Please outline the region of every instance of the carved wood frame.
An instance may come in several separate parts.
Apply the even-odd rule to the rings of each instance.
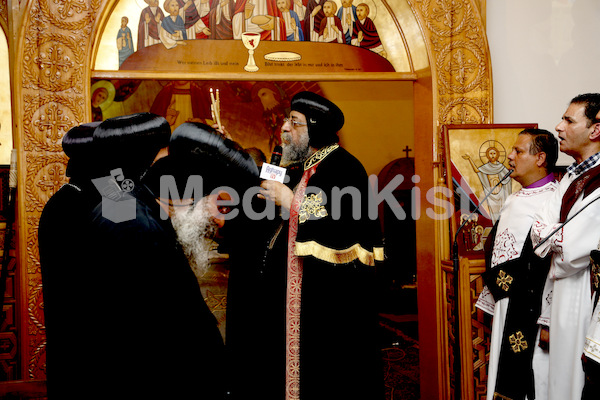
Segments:
[[[21,298],[21,320],[20,355],[23,379],[45,379],[44,353],[45,341],[43,320],[37,230],[40,214],[50,194],[65,181],[66,157],[60,151],[59,126],[70,127],[90,120],[89,97],[92,48],[99,28],[115,0],[34,0],[10,3],[1,0],[0,14],[9,30],[9,48],[13,70],[12,74],[14,141],[19,157],[18,234]],[[416,160],[416,171],[422,178],[422,185],[444,185],[443,162],[443,143],[439,126],[445,124],[492,122],[492,83],[489,53],[483,20],[478,7],[486,3],[476,0],[408,0],[421,28],[430,61],[430,69],[415,80],[415,102],[424,106],[415,108],[415,151],[420,155]],[[438,384],[422,385],[422,398],[445,398],[449,391],[448,336],[440,322],[445,320],[446,302],[442,286],[442,261],[449,253],[447,243],[448,227],[439,221],[422,220],[417,223],[419,273],[432,277],[420,281],[419,290],[421,356],[422,374]],[[435,236],[435,248],[428,245]]]
[[[491,335],[491,317],[474,306],[484,285],[481,275],[485,270],[485,263],[483,259],[483,250],[475,251],[466,251],[459,246],[460,264],[457,281],[451,257],[442,262],[443,284],[448,306],[448,320],[444,322],[449,333],[450,343],[447,351],[452,352],[452,346],[456,341],[454,330],[458,321],[459,327],[459,336],[458,341],[461,352],[461,391],[463,399],[486,399],[487,378],[489,355],[489,343]],[[452,177],[459,181],[461,176],[453,176],[451,142],[455,140],[478,144],[470,133],[479,132],[488,139],[500,140],[502,136],[507,155],[513,142],[506,139],[514,140],[519,132],[527,128],[538,128],[536,123],[522,124],[465,124],[443,125],[442,130],[445,152],[445,166],[446,184],[450,194],[454,192]],[[459,224],[458,217],[460,213],[457,209],[450,220],[450,239],[454,240]],[[455,287],[458,283],[458,311],[456,308]],[[477,199],[477,205],[482,198],[473,194]],[[465,235],[467,228],[460,231]],[[485,222],[491,227],[493,222]],[[509,164],[507,159],[504,164]]]

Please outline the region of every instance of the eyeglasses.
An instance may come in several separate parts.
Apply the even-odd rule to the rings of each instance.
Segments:
[[[300,122],[300,121],[289,118],[284,118],[283,123],[284,121],[284,124],[288,122],[293,125],[294,128],[298,128],[300,126],[305,126],[308,124],[306,123]]]

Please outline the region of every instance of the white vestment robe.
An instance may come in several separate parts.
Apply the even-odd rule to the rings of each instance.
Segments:
[[[600,301],[598,301],[593,313],[586,337],[584,348],[584,353],[587,357],[600,364]],[[600,251],[600,242],[597,247]]]
[[[600,200],[591,205],[569,222],[536,250],[536,254],[544,256],[552,252],[552,260],[549,276],[554,282],[549,325],[550,342],[548,386],[548,400],[580,400],[584,383],[584,374],[581,361],[586,334],[592,313],[589,260],[590,251],[596,248],[600,234]],[[534,247],[559,226],[560,212],[563,196],[570,185],[576,178],[573,174],[567,173],[562,179],[555,194],[536,214],[531,236]],[[581,193],[566,218],[571,217],[594,199],[600,196],[600,188],[584,197]],[[599,165],[600,160],[593,165]]]
[[[501,211],[494,243],[491,261],[492,267],[513,259],[519,258],[532,224],[536,210],[552,196],[558,187],[557,183],[553,181],[542,186],[528,189],[524,188],[508,197]],[[487,388],[487,400],[492,400],[494,395],[497,373],[505,322],[510,298],[503,298],[496,302],[486,286],[479,296],[476,306],[486,312],[493,315]],[[539,332],[533,359],[533,366],[535,381],[536,400],[546,398],[545,393],[548,358],[548,353],[537,346],[539,339]],[[550,289],[551,285],[547,281],[545,291]]]

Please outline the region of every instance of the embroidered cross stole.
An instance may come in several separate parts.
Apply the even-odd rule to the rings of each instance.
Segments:
[[[315,164],[304,172],[293,199],[290,211],[288,238],[287,281],[286,306],[286,350],[285,395],[285,400],[296,400],[300,398],[300,322],[302,281],[303,271],[303,259],[297,256],[295,251],[299,220],[299,212],[310,177],[314,174],[318,164]]]
[[[533,353],[535,348],[538,329],[537,321],[541,312],[542,295],[550,265],[551,256],[542,259],[538,258],[533,252],[530,234],[527,238],[519,258],[513,259],[487,270],[483,275],[483,279],[494,297],[495,301],[508,297],[509,300],[501,346],[494,398],[505,399],[533,399],[535,395],[532,365]],[[487,240],[495,239],[490,235]]]

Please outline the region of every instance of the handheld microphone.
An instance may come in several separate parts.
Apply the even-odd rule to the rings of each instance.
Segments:
[[[282,155],[282,146],[275,146],[269,163],[263,163],[260,173],[260,178],[267,180],[275,180],[284,183],[286,176],[286,168],[280,167],[279,165],[281,161]]]
[[[459,266],[460,268],[458,250],[458,236],[461,230],[470,219],[480,208],[491,194],[514,172],[514,169],[510,169],[489,191],[476,207],[461,224],[456,231],[453,244],[453,263],[454,285],[454,297],[455,301],[454,314],[454,341],[454,367],[456,380],[455,383],[455,399],[461,399],[461,363],[460,340],[459,336],[460,332],[459,327],[459,307],[458,303],[459,295],[459,286],[458,282],[459,276]]]
[[[279,166],[281,161],[282,155],[282,146],[278,145],[274,147],[270,160],[270,164],[275,166]]]

